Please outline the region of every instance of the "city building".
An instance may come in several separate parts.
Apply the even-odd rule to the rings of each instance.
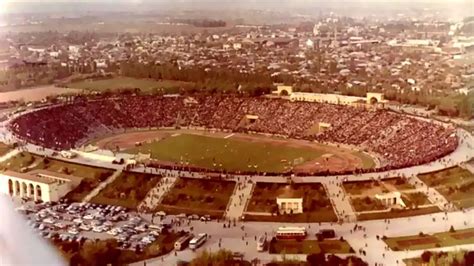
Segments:
[[[299,195],[295,195],[291,190],[287,190],[281,194],[276,198],[276,202],[278,206],[279,213],[284,214],[292,214],[303,213],[303,198]]]
[[[31,199],[37,201],[47,202],[52,201],[57,201],[80,184],[82,178],[70,175],[62,174],[45,170],[35,170],[25,173],[21,173],[8,170],[7,171],[0,173],[0,192],[14,197]]]
[[[398,191],[392,191],[394,192],[390,192],[381,194],[377,194],[376,193],[375,198],[381,201],[385,206],[390,207],[396,207],[396,206],[400,207],[405,208],[406,206],[402,198],[401,197],[401,193]]]

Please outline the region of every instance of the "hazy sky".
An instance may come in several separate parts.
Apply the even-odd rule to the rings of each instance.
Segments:
[[[466,3],[474,4],[474,0],[238,0],[243,4],[260,3],[264,2],[271,3],[286,3],[299,4],[312,3],[310,4],[319,3],[337,2],[339,3],[350,2],[355,3],[359,2],[366,3],[411,3],[415,2],[420,3]],[[227,2],[235,2],[235,0],[0,0],[0,2],[9,3],[26,3],[31,2],[54,3],[66,3],[77,2],[108,3],[114,3],[118,2],[127,3],[193,3],[207,2],[205,3],[213,2],[217,4]]]
[[[116,11],[144,12],[160,10],[182,9],[195,10],[231,10],[234,8],[257,9],[269,9],[279,11],[302,10],[307,9],[308,11],[321,10],[328,7],[336,9],[370,9],[369,14],[375,10],[384,10],[397,9],[424,8],[435,7],[439,10],[452,12],[452,10],[465,14],[474,14],[474,0],[0,0],[0,13],[49,12],[73,11],[78,12],[86,10],[99,12]]]

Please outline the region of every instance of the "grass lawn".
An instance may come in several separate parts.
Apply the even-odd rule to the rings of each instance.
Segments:
[[[411,193],[402,193],[402,198],[407,207],[414,207],[418,206],[431,204],[431,203],[426,195],[427,194],[425,194],[421,192],[415,192]]]
[[[357,214],[357,219],[360,221],[366,220],[385,219],[389,219],[405,217],[412,216],[421,215],[439,212],[441,211],[437,206],[434,206],[430,207],[414,209],[393,210],[388,212],[366,213],[361,213]]]
[[[70,88],[90,90],[95,90],[100,91],[110,89],[110,90],[124,88],[139,88],[143,91],[147,91],[151,90],[155,88],[167,90],[191,85],[192,83],[180,81],[166,80],[140,79],[128,77],[115,77],[110,79],[92,80],[87,80],[70,83],[66,85]]]
[[[28,167],[28,171],[37,169],[41,169],[64,174],[68,174],[84,178],[80,185],[66,195],[65,197],[75,201],[80,201],[101,182],[113,173],[113,170],[71,163],[64,161],[51,158],[44,158],[30,153],[22,152],[9,160],[0,164],[1,169],[7,169],[18,172],[27,171],[23,168]]]
[[[460,230],[453,232],[444,232],[436,233],[432,235],[426,235],[422,236],[416,235],[397,237],[389,237],[384,240],[389,247],[393,250],[416,250],[460,245],[469,244],[474,244],[474,228],[470,228],[468,229]]]
[[[455,204],[458,208],[468,208],[474,206],[474,174],[468,170],[455,166],[457,167],[448,168],[440,171],[423,174],[418,176],[419,178],[429,186],[434,187],[448,200]]]
[[[244,220],[268,221],[291,222],[333,222],[337,221],[337,217],[333,209],[330,201],[323,186],[319,183],[311,184],[297,184],[261,183],[257,183],[254,188],[251,198],[247,207],[246,211],[251,212],[273,213],[273,216],[253,215],[246,215]],[[303,198],[303,214],[278,214],[278,207],[276,203],[276,198],[280,195],[290,195],[294,197],[299,197]]]
[[[95,203],[121,206],[132,209],[136,209],[140,203],[146,196],[149,191],[158,183],[161,178],[161,176],[150,174],[128,172],[124,172],[113,181],[108,185],[95,197],[90,201]]]
[[[369,196],[365,197],[359,197],[351,198],[350,200],[353,207],[355,211],[359,212],[377,210],[385,210],[386,206],[379,200],[373,197],[367,197]]]
[[[78,164],[71,163],[64,161],[48,157],[46,158],[29,153],[25,152],[22,152],[9,160],[0,164],[0,166],[9,170],[20,172],[22,168],[30,166],[29,170],[42,169],[54,172],[63,173],[85,178],[92,179],[97,179],[100,175],[104,173],[108,173],[112,174],[113,170],[102,168],[94,167]]]
[[[204,214],[209,214],[215,216],[222,216],[226,208],[235,186],[235,181],[206,180],[189,178],[179,178],[171,189],[164,196],[161,203],[157,206],[156,210],[162,210],[168,213]]]
[[[343,184],[345,190],[350,196],[351,203],[355,211],[360,212],[378,210],[384,210],[388,208],[379,200],[375,198],[376,194],[398,191],[402,193],[402,197],[407,207],[412,208],[423,205],[430,204],[430,203],[427,197],[424,193],[412,191],[415,188],[404,179],[399,177],[395,177],[378,181],[373,180],[367,181],[345,182]],[[378,214],[359,214],[363,217],[367,215],[369,216],[374,216],[378,217]],[[401,216],[403,211],[397,211]]]
[[[414,189],[415,188],[404,179],[399,177],[393,177],[395,178],[390,178],[379,181],[372,180],[366,181],[355,181],[343,182],[343,186],[346,192],[350,195],[372,194],[389,192],[390,191],[398,191]]]
[[[292,240],[277,240],[274,242],[270,241],[270,245],[269,249],[271,254],[309,254],[318,253],[322,251],[325,253],[340,254],[345,254],[354,253],[351,247],[345,240],[343,241],[338,240],[325,240],[321,241],[313,240],[304,240],[300,241]]]
[[[0,142],[0,156],[5,155],[7,153],[8,153],[11,148],[10,146],[4,143]]]
[[[151,157],[160,160],[181,163],[187,162],[191,165],[213,169],[223,169],[231,171],[248,171],[248,170],[264,172],[285,172],[285,168],[296,159],[303,159],[298,163],[302,163],[319,157],[324,153],[320,150],[311,148],[300,148],[266,142],[255,142],[240,140],[229,138],[228,139],[188,134],[183,134],[172,137],[150,143],[124,151],[130,153],[151,153]]]

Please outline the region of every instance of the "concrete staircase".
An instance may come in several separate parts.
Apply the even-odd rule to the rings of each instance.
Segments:
[[[230,220],[234,219],[239,220],[242,216],[244,212],[248,202],[250,199],[254,187],[254,183],[250,183],[243,181],[245,182],[237,182],[233,193],[229,201],[224,217]]]
[[[174,177],[166,177],[162,179],[161,179],[157,185],[148,192],[144,200],[139,204],[138,209],[138,210],[147,209],[151,210],[155,208],[162,200],[165,193],[169,191],[174,185],[178,178]]]
[[[337,216],[340,221],[350,222],[354,222],[357,218],[353,208],[350,201],[350,197],[346,194],[344,189],[342,188],[342,184],[333,180],[332,182],[328,180],[327,182],[322,183],[326,190],[326,192],[331,201]]]

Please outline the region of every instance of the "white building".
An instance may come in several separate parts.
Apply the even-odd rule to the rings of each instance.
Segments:
[[[233,43],[233,48],[234,50],[238,50],[242,49],[242,44],[240,43]]]
[[[0,173],[0,192],[14,197],[25,198],[46,202],[53,201],[57,201],[80,184],[82,178],[70,175],[62,174],[45,170],[36,170],[26,173],[21,173],[8,170],[4,172]]]
[[[281,214],[292,214],[303,213],[303,198],[299,195],[295,195],[292,190],[290,190],[288,185],[288,190],[281,194],[276,198],[276,202],[278,206],[278,209]]]
[[[381,201],[385,206],[390,207],[398,206],[404,208],[406,207],[406,205],[403,200],[399,191],[393,191],[395,192],[390,192],[381,194],[377,194],[376,193],[375,198]]]

